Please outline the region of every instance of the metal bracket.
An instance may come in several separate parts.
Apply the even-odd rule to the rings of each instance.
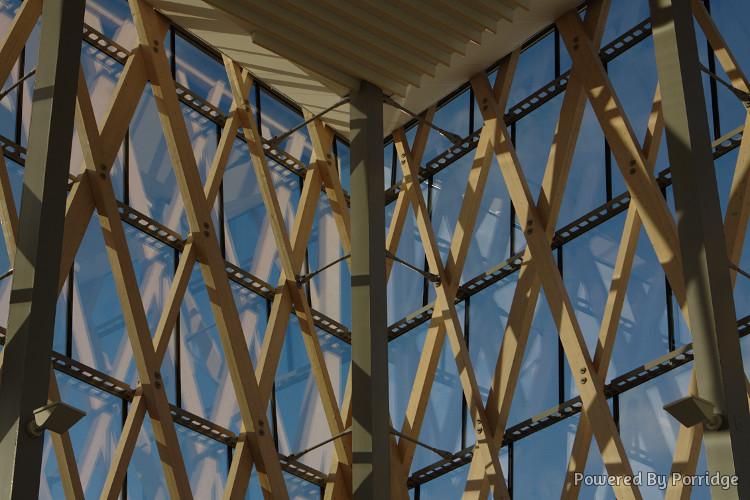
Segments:
[[[301,457],[310,452],[327,444],[352,432],[351,426],[343,432],[311,447],[307,449],[290,454],[287,458],[289,460],[297,460]]]
[[[54,402],[33,410],[34,418],[27,423],[27,431],[30,436],[35,437],[43,436],[44,430],[61,434],[67,431],[76,423],[88,413],[61,402]]]
[[[439,275],[427,272],[422,270],[399,258],[388,250],[385,250],[386,258],[389,258],[420,274],[430,281],[437,285],[441,285],[441,280]]]
[[[723,425],[724,419],[717,411],[716,407],[713,403],[694,395],[690,395],[662,407],[685,427],[691,427],[703,423],[708,430],[718,430]]]
[[[447,131],[426,120],[420,116],[407,109],[393,100],[390,96],[384,96],[383,102],[386,104],[396,108],[424,124],[432,128],[445,137],[455,145],[457,146],[463,143],[464,139],[458,135]]]
[[[338,107],[342,106],[350,101],[350,97],[346,95],[342,100],[323,110],[296,126],[281,134],[276,135],[268,140],[267,144],[272,147],[276,147],[295,132],[300,129]]]
[[[453,454],[447,451],[439,449],[423,443],[404,434],[399,432],[395,428],[391,427],[390,430],[391,434],[396,435],[408,441],[412,442],[429,450],[437,454],[442,458],[449,460],[453,458]]]
[[[699,63],[700,68],[703,72],[707,74],[712,78],[726,87],[737,97],[741,100],[746,108],[750,109],[750,94],[739,89],[738,89],[731,84],[727,82],[708,69],[701,63]]]
[[[319,269],[313,272],[304,275],[300,275],[296,277],[296,282],[298,287],[300,287],[306,283],[315,276],[325,270],[351,257],[351,253],[348,253]]]

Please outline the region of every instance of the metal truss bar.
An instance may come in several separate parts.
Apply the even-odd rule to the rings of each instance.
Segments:
[[[463,137],[445,130],[435,125],[433,122],[429,121],[415,113],[409,110],[395,101],[390,96],[385,96],[383,100],[384,103],[401,111],[436,131],[450,141],[455,145],[461,144],[463,141]]]
[[[303,275],[297,277],[296,280],[297,284],[301,285],[308,282],[311,279],[322,272],[345,260],[349,259],[351,257],[351,253],[347,253],[339,258],[313,272]],[[2,278],[0,276],[0,281]]]
[[[416,444],[430,451],[431,451],[445,459],[449,459],[452,458],[452,453],[447,451],[436,448],[421,442],[420,441],[398,431],[394,428],[392,426],[390,432],[395,435],[406,440]]]
[[[611,398],[643,384],[657,377],[672,371],[693,361],[693,349],[692,344],[687,344],[654,360],[617,377],[604,387],[604,393],[607,398]],[[507,429],[502,442],[503,447],[521,440],[553,425],[581,413],[582,407],[580,397],[575,397],[546,411],[521,422]],[[430,481],[470,463],[474,452],[474,446],[470,446],[452,455],[451,459],[444,459],[417,471],[410,475],[407,485],[410,489]],[[750,334],[750,315],[738,321],[738,329],[740,338]]]
[[[4,99],[7,95],[19,86],[25,81],[36,73],[36,68],[34,68],[19,79],[13,84],[9,87],[1,92],[0,93],[0,100]]]
[[[405,261],[401,259],[386,249],[386,257],[405,266],[405,267],[418,273],[430,281],[437,284],[441,283],[440,277],[436,274],[424,271]]]
[[[289,460],[297,460],[301,457],[331,442],[344,436],[348,435],[352,433],[351,426],[344,431],[309,448],[288,455]]]
[[[227,120],[227,116],[220,109],[181,84],[175,82],[176,91],[180,102],[220,126],[224,126]],[[90,26],[84,24],[83,40],[93,47],[120,63],[125,64],[130,52]],[[267,157],[298,176],[303,177],[308,169],[301,161],[275,145],[269,144],[269,141],[263,138],[263,148]],[[244,136],[238,132],[236,137],[244,142]]]
[[[747,278],[750,279],[750,274],[746,272],[733,263],[729,261],[729,267],[742,275]],[[0,277],[1,280],[3,278],[1,277]]]
[[[711,78],[720,83],[732,92],[736,97],[742,101],[746,108],[750,107],[750,94],[742,90],[736,88],[732,85],[724,80],[704,66],[702,63],[698,63],[701,70],[702,71],[711,77]]]
[[[556,249],[582,235],[628,209],[630,202],[630,195],[627,191],[598,207],[557,231],[552,239],[551,248]],[[481,274],[469,280],[458,288],[456,303],[461,302],[514,273],[522,267],[524,251],[522,250]],[[388,331],[389,341],[393,340],[422,324],[430,319],[435,303],[431,302],[389,326]],[[711,143],[714,149],[714,159],[717,159],[740,146],[741,141],[744,131],[744,125]],[[655,179],[660,188],[665,188],[672,185],[671,170],[668,168],[661,171]]]
[[[272,137],[265,142],[270,146],[274,147],[278,146],[283,141],[294,133],[333,110],[351,101],[348,95],[341,100],[316,114],[311,116],[301,123],[293,127],[285,132]]]
[[[617,377],[604,387],[604,393],[609,398],[614,397],[693,361],[692,344],[688,344]],[[55,369],[123,400],[132,401],[134,390],[127,384],[54,351],[52,359]],[[576,397],[517,424],[507,429],[502,442],[503,447],[523,439],[568,418],[579,414],[581,410],[580,398]],[[224,444],[234,447],[238,438],[234,433],[183,409],[171,406],[175,423],[182,425]],[[434,479],[471,462],[474,447],[472,446],[453,454],[451,460],[445,459],[412,473],[407,484],[410,489]],[[326,475],[307,466],[289,461],[287,456],[279,454],[283,470],[315,484],[325,485]],[[750,333],[750,315],[738,321],[738,334],[741,339]],[[5,335],[0,326],[0,345],[4,345]],[[194,422],[193,426],[186,426],[186,422]]]
[[[88,366],[64,355],[53,351],[52,356],[52,365],[55,370],[70,376],[95,388],[126,401],[133,401],[135,390],[126,383]],[[179,407],[170,404],[170,409],[174,423],[181,425],[216,441],[234,448],[238,441],[238,436],[229,430]],[[313,468],[298,462],[292,458],[279,454],[283,470],[300,478],[320,486],[325,485],[327,476]],[[0,346],[5,345],[5,330],[0,326]]]

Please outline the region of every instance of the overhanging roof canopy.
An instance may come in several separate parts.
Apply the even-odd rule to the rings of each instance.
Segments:
[[[306,0],[188,0],[180,2],[165,0],[148,0],[174,22],[236,61],[270,86],[311,112],[316,113],[336,103],[364,79],[379,86],[407,109],[420,112],[517,47],[566,11],[576,6],[580,0],[475,0],[459,2],[448,0]],[[324,120],[347,137],[349,126],[349,110],[347,104],[327,114]],[[409,115],[387,106],[384,112],[384,136],[410,119]]]

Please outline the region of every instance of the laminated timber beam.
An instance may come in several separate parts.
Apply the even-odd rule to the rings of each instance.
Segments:
[[[15,254],[8,329],[3,354],[4,374],[0,390],[0,498],[8,500],[35,497],[38,493],[44,440],[31,436],[26,430],[27,423],[33,419],[33,411],[47,403],[51,376],[50,360],[52,349],[57,293],[55,279],[59,272],[62,244],[67,171],[59,168],[58,159],[70,157],[77,72],[69,69],[79,67],[80,43],[79,35],[83,24],[84,1],[78,0],[46,0],[44,5],[36,79],[32,110],[32,127],[29,134],[30,149],[25,174]],[[0,51],[0,71],[9,72],[30,30],[35,24],[41,2],[29,2],[16,18],[8,35],[19,35],[18,40],[6,38]]]
[[[485,124],[482,130],[467,184],[445,269],[445,277],[441,277],[441,289],[447,290],[449,303],[454,303],[456,294],[468,252],[479,209],[492,162],[493,153],[490,141],[490,128]],[[436,306],[432,314],[428,333],[424,344],[401,432],[412,439],[418,439],[424,419],[431,390],[434,381],[438,363],[444,345],[447,328],[444,308]],[[497,101],[498,107],[505,107],[518,60],[519,51],[514,51],[502,61],[494,88],[483,104],[489,107],[489,100]],[[410,153],[402,130],[398,130],[394,140],[402,167],[406,168],[406,161],[411,162],[410,170],[418,164]],[[414,442],[407,439],[398,441],[403,470],[410,470],[416,448]],[[406,205],[403,209],[408,210],[409,202],[414,203],[413,194],[408,194],[407,176],[405,175],[404,186],[399,196],[394,214],[394,223],[401,203]],[[502,482],[502,486],[495,491],[499,499],[506,494],[504,479],[495,481],[495,486]],[[419,185],[417,174],[409,170],[411,182]]]
[[[493,426],[499,445],[505,430],[529,334],[541,287],[539,273],[533,262],[531,251],[527,248],[522,261],[529,264],[522,267],[512,302],[487,402],[489,425]],[[551,238],[556,225],[583,117],[586,102],[580,75],[573,68],[564,97],[553,143],[549,156],[542,183],[542,188],[537,206],[547,237]],[[609,0],[591,2],[584,21],[585,28],[596,44],[601,41],[610,4]],[[487,497],[488,487],[480,460],[473,458],[464,495],[483,499]],[[471,81],[476,95],[484,80],[478,76]]]

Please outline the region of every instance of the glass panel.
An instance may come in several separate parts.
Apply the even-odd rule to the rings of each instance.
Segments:
[[[200,265],[195,264],[180,312],[180,381],[182,402],[181,406],[187,410],[222,426],[228,427],[230,415],[224,411],[230,409],[220,404],[224,397],[234,396],[233,389],[217,328]]]
[[[510,256],[510,225],[511,203],[507,188],[496,159],[493,159],[475,225],[462,275],[461,281],[465,282],[483,273],[506,259]]]
[[[286,455],[309,448],[331,437],[308,356],[296,316],[292,316],[289,323],[276,376],[276,398],[278,426],[278,451]],[[333,445],[330,443],[301,457],[300,462],[320,470],[327,470],[333,456]],[[334,390],[340,403],[343,394],[340,390],[341,384],[334,383]]]
[[[84,22],[88,24],[92,27],[128,50],[132,49],[136,40],[136,34],[130,11],[126,3],[115,0],[87,0],[86,5],[86,11]]]
[[[351,304],[350,287],[351,277],[347,261],[342,261],[330,267],[313,277],[308,283],[313,308],[346,325],[351,325]],[[323,193],[320,197],[309,242],[307,258],[308,266],[306,272],[314,272],[335,261],[343,255],[339,232],[327,196]]]
[[[150,85],[148,83],[131,123],[130,133],[129,168],[130,205],[138,211],[183,234],[188,233],[184,217],[184,209],[154,99]]]
[[[238,265],[252,274],[272,285],[276,284],[279,278],[280,263],[276,245],[266,214],[265,206],[259,189],[247,146],[244,142],[237,140],[234,145],[224,178],[224,213],[226,233],[226,256],[227,260]],[[288,230],[291,230],[300,195],[300,178],[272,160],[268,160],[281,210]]]
[[[132,500],[166,500],[170,498],[167,487],[165,477],[153,432],[151,422],[147,415],[143,422],[128,469],[127,476],[127,499]]]
[[[74,267],[73,320],[73,357],[85,364],[133,385],[137,380],[130,342],[126,329],[121,307],[104,242],[98,217],[95,213],[89,225],[77,255]]]
[[[557,96],[552,100],[520,120],[515,125],[515,146],[518,158],[533,198],[537,200],[539,195],[544,174],[554,136],[555,129],[562,103],[563,96]],[[524,243],[516,241],[516,248],[522,248]]]
[[[639,23],[650,17],[650,12],[647,0],[635,0],[626,2],[616,1],[612,3],[608,16],[603,38],[602,46],[606,45]]]
[[[322,498],[320,487],[291,474],[284,473],[284,477],[287,487],[290,500],[318,500]]]
[[[601,323],[605,310],[626,215],[621,214],[562,246],[564,282],[575,311],[576,317],[586,342],[589,354],[592,359],[597,348],[601,327]],[[567,359],[564,363],[567,382],[566,400],[579,394],[575,380],[570,377],[571,373]]]
[[[469,305],[469,332],[468,347],[482,398],[485,405],[496,369],[501,346],[507,325],[507,321],[519,273],[515,274],[471,297]],[[467,414],[466,427],[467,445],[475,442],[475,435],[472,430],[471,420]]]
[[[421,275],[397,262],[394,261],[388,283],[388,324],[394,323],[422,306],[423,300],[424,279]],[[414,212],[410,209],[407,215],[396,254],[401,259],[420,269],[424,268],[425,262],[425,253],[417,227]],[[386,228],[390,225],[395,207],[395,203],[386,206]],[[426,183],[422,183],[423,195],[426,195]]]
[[[514,425],[530,417],[540,413],[559,403],[558,374],[558,353],[559,339],[557,330],[549,310],[543,290],[540,294],[528,339],[508,421],[508,426]]]
[[[514,443],[513,466],[513,492],[514,498],[555,498],[560,495],[564,482],[568,459],[568,443],[572,438],[573,429],[567,427],[568,420],[530,435]]]
[[[194,498],[210,500],[217,500],[222,498],[227,479],[227,446],[212,439],[181,426],[177,424],[176,429],[182,455],[188,475],[191,488]]]
[[[261,133],[263,137],[268,138],[284,133],[304,121],[299,114],[269,95],[262,89],[260,95],[261,121]],[[306,127],[303,127],[282,142],[280,146],[283,150],[304,163],[308,163],[312,152],[312,147]]]
[[[152,338],[155,334],[163,311],[166,307],[175,267],[175,253],[172,248],[127,224],[123,224],[134,269],[139,285],[140,293]],[[170,338],[169,346],[160,370],[168,398],[171,403],[175,403],[174,354],[174,338]],[[120,307],[118,302],[114,307]]]
[[[517,68],[514,76],[508,103],[511,108],[531,94],[535,92],[554,79],[554,61],[555,57],[553,36],[547,35],[520,54]]]
[[[660,264],[645,230],[641,230],[634,261],[630,276],[624,304],[607,379],[607,383],[614,378],[667,352],[668,348],[668,340],[666,306],[666,281]],[[679,310],[675,309],[675,320],[678,316]]]
[[[201,50],[178,34],[175,37],[176,71],[176,81],[220,109],[226,114],[229,112],[233,99],[225,68],[221,62],[205,52]],[[252,90],[249,95],[253,96]]]
[[[462,448],[461,441],[462,402],[464,398],[462,387],[458,374],[456,363],[447,334],[441,353],[424,418],[419,440],[439,449],[455,452]],[[435,453],[417,445],[414,455],[411,472],[421,469],[440,459]],[[465,314],[463,304],[458,304],[457,309],[460,321],[463,327]],[[467,436],[473,436],[473,429],[468,425],[467,430]],[[424,344],[424,338],[419,338],[417,342]]]

